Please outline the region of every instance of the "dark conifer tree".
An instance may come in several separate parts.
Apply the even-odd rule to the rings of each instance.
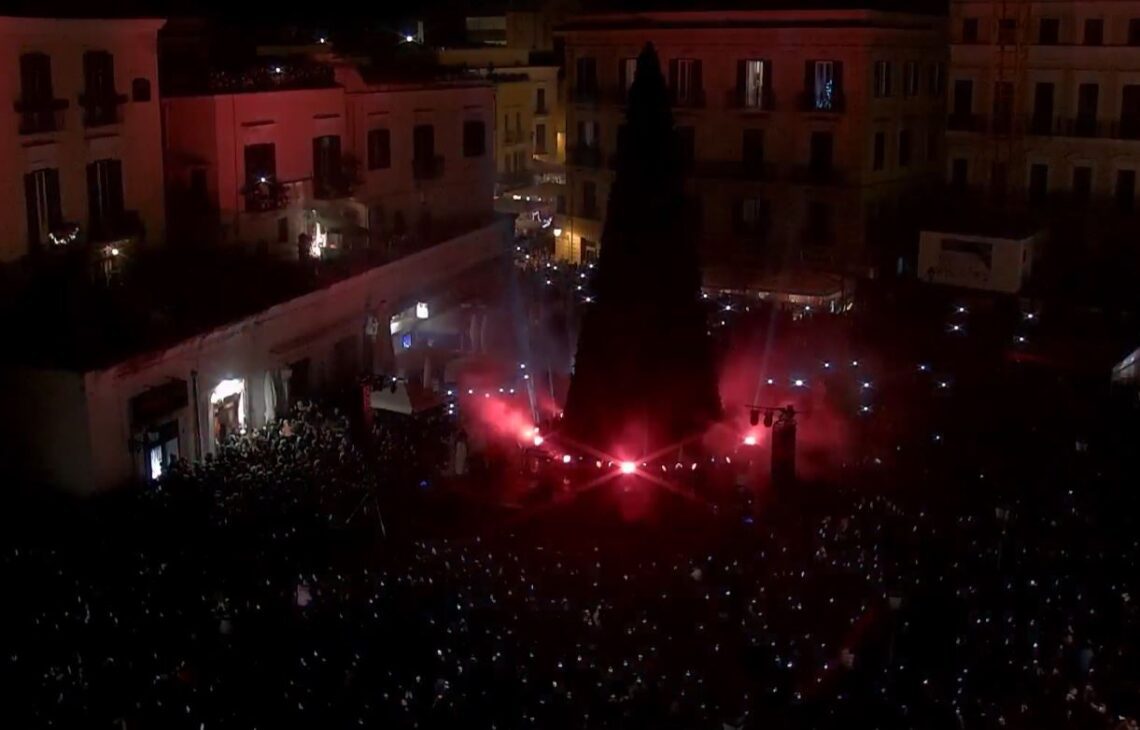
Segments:
[[[565,430],[570,437],[612,453],[639,457],[642,448],[655,449],[701,432],[721,412],[715,370],[700,293],[700,273],[693,216],[684,196],[684,168],[672,116],[668,89],[653,44],[648,44],[638,58],[635,78],[629,91],[626,120],[618,135],[616,176],[609,196],[596,283],[596,299],[584,318],[565,414]]]

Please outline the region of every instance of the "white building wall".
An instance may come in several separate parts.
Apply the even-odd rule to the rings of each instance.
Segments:
[[[198,457],[214,449],[209,398],[211,390],[223,379],[240,378],[246,381],[246,424],[254,428],[265,424],[265,380],[267,373],[307,357],[311,361],[310,383],[319,384],[331,375],[333,344],[346,337],[356,338],[361,347],[376,347],[373,362],[378,364],[391,355],[386,322],[392,311],[410,300],[480,267],[502,259],[510,243],[511,221],[505,218],[438,245],[190,339],[165,350],[140,355],[103,370],[80,373],[25,371],[5,380],[4,393],[35,393],[19,405],[13,422],[27,443],[43,444],[34,454],[10,451],[12,458],[35,462],[42,480],[78,493],[114,487],[143,474],[142,453],[131,447],[145,429],[131,423],[131,400],[137,396],[172,379],[184,380],[190,390],[189,405],[165,419],[178,421],[181,456]],[[369,315],[377,316],[382,324],[375,344],[365,338],[365,326]]]

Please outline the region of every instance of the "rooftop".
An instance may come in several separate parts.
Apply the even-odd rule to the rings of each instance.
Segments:
[[[926,29],[938,23],[933,14],[921,11],[922,2],[895,7],[882,3],[809,2],[796,3],[780,2],[758,2],[721,3],[716,6],[698,10],[692,9],[692,4],[658,5],[642,10],[613,11],[601,7],[597,13],[577,15],[556,29],[559,33],[594,30],[698,29],[827,28],[907,28]]]
[[[374,268],[489,224],[490,218],[438,222],[426,237],[409,237],[404,244],[386,251],[368,249],[344,253],[340,258],[305,266],[234,247],[141,249],[134,254],[124,253],[122,273],[109,283],[93,274],[89,259],[81,249],[69,256],[25,264],[22,268],[5,270],[0,286],[0,317],[6,333],[6,346],[0,362],[83,371],[101,368],[135,355],[167,347]]]

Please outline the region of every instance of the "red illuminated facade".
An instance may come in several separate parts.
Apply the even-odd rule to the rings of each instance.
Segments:
[[[0,187],[0,263],[16,262],[28,254],[90,244],[96,249],[142,239],[160,243],[164,236],[164,207],[156,39],[162,20],[85,20],[0,17],[0,37],[5,38],[0,51],[0,96],[10,105],[0,116]]]
[[[612,174],[611,165],[624,114],[624,94],[632,80],[632,60],[647,41],[655,44],[671,89],[674,115],[683,155],[688,159],[690,192],[703,226],[701,246],[708,285],[747,289],[763,280],[765,271],[797,267],[839,272],[865,272],[879,246],[879,223],[905,207],[909,198],[940,179],[944,157],[946,53],[944,20],[935,17],[865,11],[708,11],[576,17],[559,30],[566,47],[568,191],[557,250],[562,259],[585,260],[597,254]]]

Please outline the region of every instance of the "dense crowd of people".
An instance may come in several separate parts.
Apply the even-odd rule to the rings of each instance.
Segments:
[[[1072,406],[1084,397],[1019,371],[1005,380],[987,366],[960,372],[952,395],[924,365],[874,379],[874,416],[858,423],[857,458],[823,480],[786,491],[736,478],[740,461],[607,479],[573,497],[575,479],[596,481],[598,470],[570,468],[568,485],[517,511],[468,501],[500,480],[533,481],[472,459],[466,477],[448,479],[458,437],[448,416],[383,418],[351,424],[343,415],[306,406],[270,426],[233,437],[205,462],[176,464],[156,485],[87,501],[9,511],[0,556],[8,607],[0,654],[8,693],[5,726],[150,728],[355,727],[414,728],[994,728],[1137,730],[1140,716],[1140,506],[1133,487],[1140,466],[1124,443],[1085,434]],[[530,267],[535,288],[576,292],[585,271]],[[842,400],[844,381],[864,400],[867,387],[816,362],[817,378]],[[860,414],[858,398],[839,410]]]
[[[376,476],[377,443],[405,444],[394,435],[355,447],[346,421],[310,409],[276,426],[236,438],[203,465],[183,465],[150,492],[111,498],[53,528],[12,528],[2,561],[9,593],[4,656],[12,727],[477,727],[490,728],[699,727],[1135,728],[1140,712],[1137,594],[1138,516],[1123,468],[1082,453],[1042,455],[1019,489],[996,491],[946,480],[902,488],[903,473],[853,474],[851,484],[767,497],[746,517],[633,480],[597,489],[566,508],[515,521],[425,538],[405,531],[383,538],[379,516],[396,523]],[[657,503],[651,516],[634,525],[615,517],[627,489]]]

